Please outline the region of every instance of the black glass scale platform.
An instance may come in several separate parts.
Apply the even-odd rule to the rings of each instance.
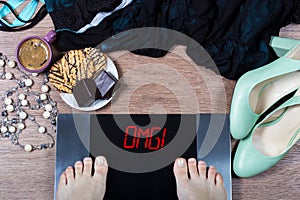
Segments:
[[[222,174],[229,199],[231,199],[231,151],[228,114],[202,114],[194,115],[190,114],[150,115],[102,115],[80,114],[59,114],[57,127],[56,166],[55,192],[57,187],[57,183],[61,174],[67,166],[74,165],[75,161],[81,160],[85,157],[89,156],[93,158],[98,155],[103,155],[108,159],[109,168],[105,198],[115,200],[121,199],[142,200],[167,200],[178,199],[176,193],[176,185],[173,173],[173,168],[174,160],[178,157],[188,158],[192,157],[206,161],[208,165],[213,165],[217,167],[218,172]]]

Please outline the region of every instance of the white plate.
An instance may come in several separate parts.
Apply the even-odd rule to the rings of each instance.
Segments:
[[[66,104],[75,109],[77,109],[83,111],[93,111],[101,108],[108,104],[111,100],[114,95],[114,93],[111,98],[107,100],[98,100],[94,102],[91,106],[87,107],[79,107],[77,103],[73,94],[64,93],[60,93],[61,98],[63,99]],[[117,69],[115,65],[111,59],[107,57],[106,71],[110,72],[118,81],[119,78]]]

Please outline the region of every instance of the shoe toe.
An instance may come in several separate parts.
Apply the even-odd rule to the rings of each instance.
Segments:
[[[246,138],[248,139],[242,140],[241,140],[239,144],[234,158],[233,165],[233,169],[235,173],[237,176],[245,178],[253,176],[261,173],[265,171],[275,165],[281,158],[282,157],[270,157],[263,155],[255,149],[251,143],[250,144],[251,137]]]
[[[230,129],[232,137],[238,140],[244,139],[251,131],[258,117],[259,116],[254,113],[249,112],[243,112],[236,110],[236,112],[233,111],[234,110],[233,108],[230,118]]]

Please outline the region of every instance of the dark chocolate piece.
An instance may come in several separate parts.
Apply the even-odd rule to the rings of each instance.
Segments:
[[[94,80],[89,78],[85,78],[87,79],[83,79],[77,83],[73,89],[73,94],[76,100],[78,105],[81,107],[87,107],[93,104],[100,96],[99,96],[100,94],[96,84]]]
[[[114,88],[117,82],[117,79],[112,75],[104,70],[102,70],[98,76],[94,79],[100,93],[100,98],[103,99],[109,99],[111,96]]]

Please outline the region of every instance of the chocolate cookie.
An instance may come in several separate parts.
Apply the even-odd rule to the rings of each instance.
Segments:
[[[79,81],[86,78],[92,78],[102,70],[106,70],[106,64],[107,58],[100,50],[93,48],[87,48],[80,50],[72,50],[66,53],[61,60],[60,60],[53,65],[50,70],[49,77],[51,84],[61,92],[72,93],[73,88],[76,84]]]

